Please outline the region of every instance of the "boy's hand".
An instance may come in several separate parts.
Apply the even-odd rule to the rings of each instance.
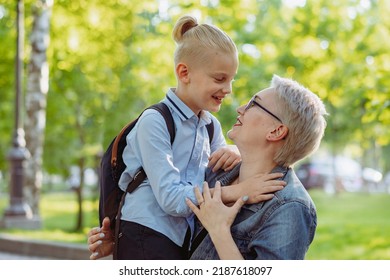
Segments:
[[[234,145],[228,145],[224,147],[222,147],[210,155],[208,167],[212,167],[212,171],[215,172],[221,168],[225,171],[229,171],[241,161],[241,157],[239,152],[236,146]]]

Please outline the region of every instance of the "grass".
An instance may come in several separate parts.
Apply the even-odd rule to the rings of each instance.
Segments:
[[[390,195],[386,194],[350,193],[341,193],[335,196],[327,195],[320,191],[314,191],[311,195],[317,207],[318,225],[315,238],[308,252],[307,259],[323,260],[390,260]]]
[[[98,203],[96,200],[88,199],[84,200],[83,205],[83,220],[84,218],[83,229],[80,231],[75,231],[77,220],[77,205],[75,192],[63,192],[61,193],[54,193],[44,194],[41,196],[40,209],[43,228],[39,230],[2,229],[0,229],[0,233],[4,233],[25,237],[30,239],[34,239],[52,241],[57,241],[71,243],[82,243],[86,244],[87,237],[86,236],[90,228],[98,225],[98,219],[97,215]],[[8,201],[2,196],[0,199],[0,213],[3,213],[3,209],[8,206]]]
[[[306,256],[310,260],[390,260],[390,194],[342,193],[336,196],[328,195],[321,191],[315,190],[310,193],[317,207],[318,221],[317,231],[313,242]],[[90,228],[98,225],[97,210],[97,201],[89,199],[84,201],[84,227],[82,231],[74,232],[76,221],[76,213],[77,207],[75,193],[70,192],[66,193],[54,193],[41,195],[41,217],[43,221],[43,229],[26,231],[13,229],[0,229],[0,233],[7,233],[28,238],[75,243],[86,243],[86,235]],[[0,215],[8,204],[8,198],[2,194],[0,198]]]

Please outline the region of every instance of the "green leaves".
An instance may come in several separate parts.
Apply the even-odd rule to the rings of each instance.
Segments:
[[[324,143],[344,151],[351,142],[370,149],[387,146],[390,141],[389,123],[390,117],[389,94],[390,82],[388,75],[390,68],[390,20],[388,16],[390,9],[389,1],[306,1],[305,5],[290,6],[288,1],[201,1],[185,1],[174,1],[158,2],[154,1],[96,0],[64,1],[54,1],[48,57],[50,65],[50,86],[48,98],[44,161],[46,169],[64,170],[78,158],[80,150],[91,151],[103,150],[121,127],[137,115],[145,106],[162,99],[168,87],[176,85],[173,66],[174,43],[171,37],[172,27],[180,15],[189,13],[198,17],[201,22],[210,22],[220,27],[234,39],[240,52],[240,65],[233,87],[234,94],[224,102],[222,110],[217,114],[225,131],[229,130],[236,116],[235,109],[257,91],[268,86],[273,74],[294,78],[320,96],[324,101],[330,114]],[[15,7],[4,0],[0,0],[0,32],[2,40],[0,47],[0,84],[1,92],[0,155],[3,159],[10,144],[13,123],[14,73]],[[31,8],[33,1],[26,1],[26,37],[28,38],[32,15]],[[0,169],[6,168],[6,162],[0,160]],[[388,157],[382,157],[380,164],[384,166]],[[26,57],[29,53],[28,40],[26,40]],[[355,155],[362,156],[362,150]]]

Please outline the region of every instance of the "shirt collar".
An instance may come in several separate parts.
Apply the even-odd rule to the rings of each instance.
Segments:
[[[186,120],[191,118],[195,118],[198,119],[198,118],[190,108],[175,94],[175,88],[170,88],[166,94],[166,98],[167,102],[171,104],[174,111],[179,115],[182,120]],[[208,124],[211,122],[211,118],[210,114],[206,111],[202,110],[199,117],[200,121],[202,121],[206,124]]]

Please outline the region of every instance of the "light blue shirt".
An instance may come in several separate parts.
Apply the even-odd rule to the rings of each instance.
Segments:
[[[148,178],[131,194],[127,194],[122,212],[122,220],[135,222],[148,227],[165,235],[181,247],[189,224],[193,229],[193,214],[184,201],[186,197],[197,203],[194,193],[194,186],[202,186],[205,179],[205,172],[210,154],[226,144],[219,121],[208,112],[202,111],[199,117],[174,94],[174,89],[169,89],[163,102],[170,108],[174,121],[176,132],[175,139],[172,145],[167,127],[163,117],[158,111],[151,109],[144,112],[134,128],[127,136],[127,145],[124,150],[123,155],[124,162],[127,166],[120,179],[119,184],[122,190],[125,190],[135,173],[143,166]],[[206,126],[212,119],[214,127],[214,134],[212,143],[210,148],[208,133]]]

